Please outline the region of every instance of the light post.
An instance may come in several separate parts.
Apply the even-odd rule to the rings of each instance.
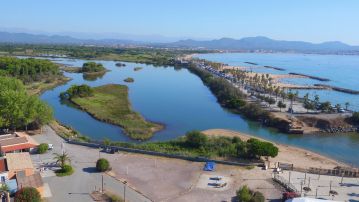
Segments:
[[[124,202],[126,202],[126,189],[127,181],[125,181],[123,182],[124,186]]]

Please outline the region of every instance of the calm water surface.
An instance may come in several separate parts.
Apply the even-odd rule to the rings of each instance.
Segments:
[[[102,63],[105,67],[111,70],[102,77],[94,81],[88,81],[84,80],[81,74],[71,73],[65,73],[65,75],[73,79],[67,84],[45,92],[41,98],[50,104],[54,109],[56,119],[63,123],[71,126],[83,134],[95,139],[101,140],[106,137],[118,141],[131,141],[128,137],[124,135],[119,127],[97,121],[86,113],[61,103],[59,97],[60,92],[64,91],[73,84],[87,84],[93,86],[97,86],[112,83],[129,85],[129,96],[133,109],[141,114],[147,119],[153,121],[162,123],[166,126],[165,129],[155,134],[151,141],[163,141],[173,139],[186,133],[187,131],[196,129],[201,130],[215,128],[221,128],[230,129],[246,133],[280,143],[292,145],[311,150],[339,160],[359,166],[359,160],[356,156],[359,152],[359,135],[327,136],[286,135],[260,126],[259,124],[248,121],[239,116],[228,112],[220,107],[215,98],[208,89],[203,84],[199,78],[184,69],[177,70],[172,67],[155,67],[148,65],[130,63],[126,63],[127,67],[116,67],[115,62],[109,61],[96,61]],[[87,61],[79,60],[57,59],[58,62],[75,66],[80,66]],[[122,81],[128,77],[134,77],[135,83],[126,83]],[[132,71],[135,66],[145,67],[139,71]]]
[[[288,79],[283,79],[284,82],[303,85],[324,84],[355,90],[359,90],[359,56],[326,55],[304,54],[278,54],[242,53],[225,53],[223,54],[202,54],[197,56],[200,58],[225,63],[230,65],[245,66],[251,71],[264,73],[283,74],[291,72],[305,74],[330,79],[330,82],[323,82],[316,80],[304,78]],[[335,104],[339,103],[343,106],[348,101],[351,105],[351,109],[359,111],[359,95],[355,95],[327,90],[299,90],[300,96],[304,96],[308,92],[313,99],[315,94],[319,95],[322,101],[330,101]],[[280,71],[262,67],[264,66],[273,66],[285,69],[285,71]],[[244,62],[253,62],[259,65],[250,65]]]

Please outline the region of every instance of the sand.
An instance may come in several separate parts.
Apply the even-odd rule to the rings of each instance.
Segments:
[[[332,169],[338,166],[345,167],[350,167],[343,163],[337,161],[316,153],[299,148],[291,146],[274,143],[279,149],[279,153],[278,156],[274,158],[270,158],[271,165],[272,163],[279,162],[292,164],[296,167],[301,168],[309,168],[311,167],[327,169]],[[223,129],[211,129],[203,131],[204,134],[211,136],[213,135],[218,136],[225,136],[229,137],[238,136],[243,140],[247,140],[255,136],[252,136],[234,131]],[[255,137],[260,140],[262,138]]]

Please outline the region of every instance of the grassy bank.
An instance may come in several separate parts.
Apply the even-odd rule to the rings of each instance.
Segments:
[[[239,137],[231,137],[217,136],[209,137],[198,131],[191,131],[184,136],[171,141],[161,142],[149,142],[142,144],[116,142],[110,143],[110,145],[117,146],[139,149],[143,150],[160,152],[170,154],[174,154],[192,157],[203,157],[230,160],[241,159],[241,161],[246,160],[259,160],[263,156],[267,156],[274,157],[278,155],[278,148],[271,143],[252,138],[246,141],[241,140]]]
[[[58,77],[51,80],[47,80],[36,82],[30,83],[25,85],[26,89],[30,95],[37,95],[41,94],[46,91],[54,88],[60,85],[62,85],[68,82],[71,79],[64,76],[58,76]]]
[[[90,114],[97,119],[109,123],[121,126],[126,134],[130,137],[137,140],[145,140],[151,138],[154,132],[155,132],[163,128],[161,125],[153,123],[147,121],[139,114],[133,111],[132,111],[128,97],[128,90],[127,86],[111,84],[93,88],[93,95],[85,97],[77,97],[71,98],[71,101]]]

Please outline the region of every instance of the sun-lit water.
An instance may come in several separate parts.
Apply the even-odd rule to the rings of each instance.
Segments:
[[[41,98],[49,103],[54,109],[56,119],[65,124],[71,126],[83,134],[95,139],[101,140],[106,137],[113,140],[124,141],[131,141],[127,136],[122,133],[119,127],[97,121],[84,112],[61,103],[59,97],[60,92],[64,91],[71,85],[85,83],[92,86],[97,86],[112,83],[129,85],[129,96],[133,109],[143,115],[146,119],[165,124],[165,129],[155,134],[151,141],[161,141],[173,139],[184,134],[188,131],[196,129],[201,130],[215,128],[220,128],[231,129],[256,136],[276,142],[286,144],[293,145],[311,150],[334,158],[345,162],[354,164],[359,166],[359,159],[354,155],[359,153],[359,135],[355,134],[351,135],[323,136],[297,135],[288,135],[276,132],[275,130],[264,128],[260,125],[246,120],[240,116],[229,112],[222,108],[216,101],[216,99],[208,89],[196,75],[191,74],[188,70],[184,69],[179,70],[172,67],[154,67],[150,65],[127,63],[127,67],[116,67],[115,62],[109,61],[98,61],[111,71],[95,81],[88,81],[84,80],[81,74],[71,73],[66,73],[72,80],[67,84],[45,92]],[[80,66],[86,61],[78,60],[59,59],[57,62],[65,63],[75,66]],[[126,83],[122,81],[128,77],[132,77],[136,81],[133,83]],[[139,71],[132,71],[135,66],[145,67]]]
[[[284,82],[303,85],[324,84],[355,90],[359,90],[359,56],[327,55],[301,54],[271,54],[249,53],[225,53],[223,54],[205,54],[197,55],[197,57],[213,61],[225,63],[230,65],[245,66],[251,71],[264,73],[283,74],[292,72],[299,73],[330,79],[330,81],[326,82],[306,78],[284,79]],[[300,95],[302,96],[308,92],[312,98],[315,94],[319,95],[322,101],[330,101],[334,104],[340,103],[343,107],[346,102],[350,103],[350,108],[359,111],[359,95],[355,95],[339,92],[327,90],[299,90]],[[285,71],[280,71],[262,67],[264,66],[272,66],[285,69]],[[244,62],[253,62],[259,65],[251,65]]]

